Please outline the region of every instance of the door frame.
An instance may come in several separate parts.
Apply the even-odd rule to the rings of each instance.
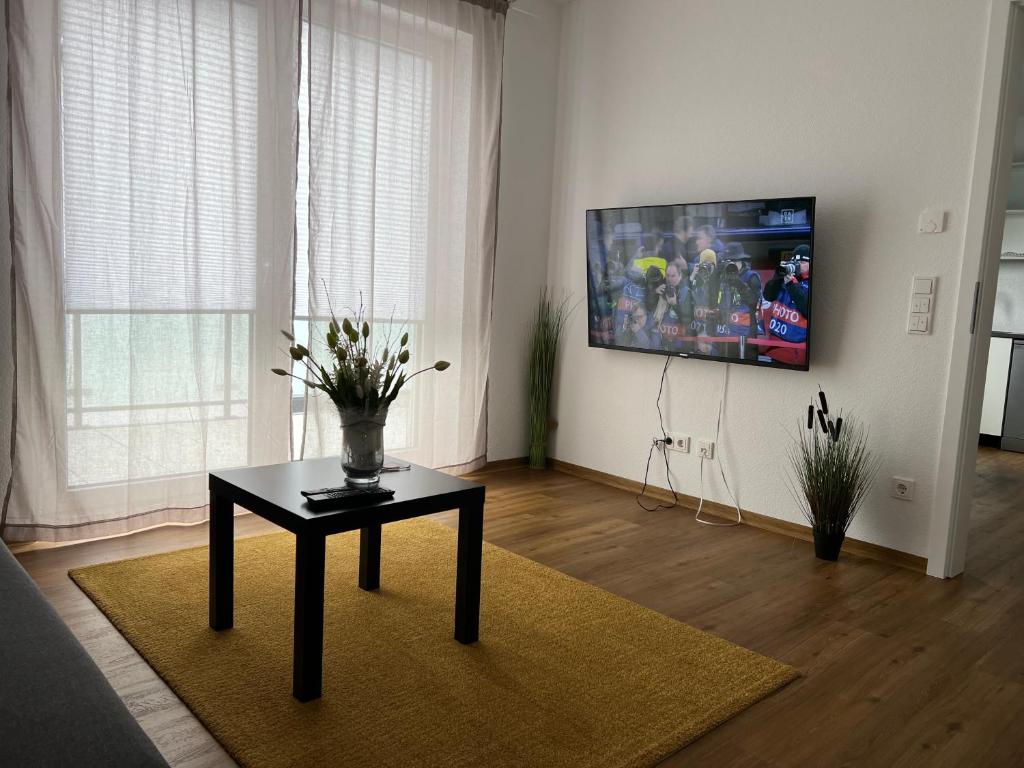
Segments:
[[[1019,0],[991,0],[987,51],[983,78],[978,129],[964,239],[964,253],[959,286],[940,448],[934,508],[928,538],[928,575],[942,578],[957,576],[964,568],[975,477],[980,422],[1006,205],[1024,53],[1024,11]]]

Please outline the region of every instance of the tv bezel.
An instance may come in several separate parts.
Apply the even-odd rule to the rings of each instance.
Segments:
[[[810,240],[812,264],[807,312],[808,330],[805,363],[801,365],[755,360],[732,359],[721,356],[709,355],[693,352],[682,352],[596,343],[591,339],[589,309],[593,298],[591,292],[589,250],[585,259],[587,278],[588,319],[586,329],[589,348],[618,350],[628,352],[755,366],[772,369],[789,370],[807,372],[810,366],[813,330],[812,319],[814,293],[813,284],[815,270],[814,263],[816,252],[814,240],[815,236],[815,222],[816,196],[792,195],[781,197],[759,197],[735,200],[658,204],[635,206],[623,206],[587,209],[584,222],[585,230],[590,213],[600,213],[606,211],[618,211],[697,206],[724,205],[757,202],[773,202],[799,200],[810,200]],[[585,246],[589,249],[589,233],[585,231]]]

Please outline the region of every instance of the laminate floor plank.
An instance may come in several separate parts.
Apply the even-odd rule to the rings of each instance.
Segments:
[[[697,525],[689,509],[643,511],[630,493],[557,472],[505,469],[480,475],[488,485],[484,536],[488,541],[800,669],[803,676],[665,761],[662,766],[702,765],[747,768],[778,766],[979,766],[1024,764],[1024,654],[1020,653],[1024,626],[1024,455],[982,448],[965,575],[942,582],[908,570],[844,553],[836,565],[815,560],[810,543],[748,527],[725,528]],[[65,574],[68,568],[206,544],[207,525],[161,527],[119,538],[20,551],[19,559],[93,657],[174,768],[213,768],[234,765],[222,748]],[[257,535],[278,530],[252,514],[236,517],[236,536]],[[446,511],[434,518],[455,528],[458,514]]]

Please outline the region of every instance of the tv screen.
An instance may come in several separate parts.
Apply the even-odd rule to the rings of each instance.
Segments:
[[[812,285],[814,197],[804,197],[588,210],[587,215],[589,346],[804,370],[808,370]]]

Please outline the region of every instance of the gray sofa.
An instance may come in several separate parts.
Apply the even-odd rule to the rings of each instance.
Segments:
[[[168,766],[104,676],[6,546],[0,543],[0,766],[149,767]]]

